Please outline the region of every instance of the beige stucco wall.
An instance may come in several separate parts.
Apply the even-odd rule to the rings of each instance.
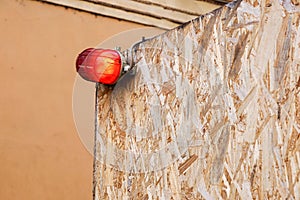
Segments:
[[[141,25],[103,17],[96,17],[90,14],[34,1],[22,0],[1,0],[0,7],[0,63],[1,68],[0,76],[1,84],[0,109],[0,200],[21,199],[25,200],[46,199],[60,200],[75,199],[81,200],[92,199],[92,182],[93,158],[84,147],[77,134],[72,115],[72,91],[75,78],[74,61],[78,53],[86,47],[93,46],[106,39],[111,35],[133,28],[142,27]]]

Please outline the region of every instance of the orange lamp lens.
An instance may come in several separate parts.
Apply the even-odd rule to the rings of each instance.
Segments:
[[[122,68],[122,62],[121,57],[119,52],[115,50],[105,49],[100,49],[88,48],[78,55],[76,62],[76,69],[80,76],[86,80],[94,82],[99,82],[99,83],[111,85],[116,83],[121,74]]]

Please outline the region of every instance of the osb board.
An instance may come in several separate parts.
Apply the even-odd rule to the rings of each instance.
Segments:
[[[134,70],[125,75],[114,87],[97,85],[94,189],[94,199],[214,199],[300,199],[300,30],[299,7],[287,1],[237,1],[170,31],[141,43],[134,48]]]

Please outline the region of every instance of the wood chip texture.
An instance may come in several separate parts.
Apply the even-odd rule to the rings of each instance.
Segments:
[[[155,200],[208,199],[300,199],[300,6],[292,1],[267,1],[247,0],[233,2],[213,12],[199,17],[172,30],[136,45],[133,50],[134,69],[129,72],[113,87],[97,85],[96,112],[95,160],[94,169],[94,200],[111,199],[151,199]]]

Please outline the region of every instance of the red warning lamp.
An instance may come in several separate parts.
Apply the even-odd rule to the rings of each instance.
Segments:
[[[121,74],[123,69],[122,56],[118,51],[109,49],[102,49],[88,48],[79,54],[76,61],[76,69],[80,76],[86,80],[94,82],[98,82],[104,84],[111,85],[116,83],[119,78]]]

